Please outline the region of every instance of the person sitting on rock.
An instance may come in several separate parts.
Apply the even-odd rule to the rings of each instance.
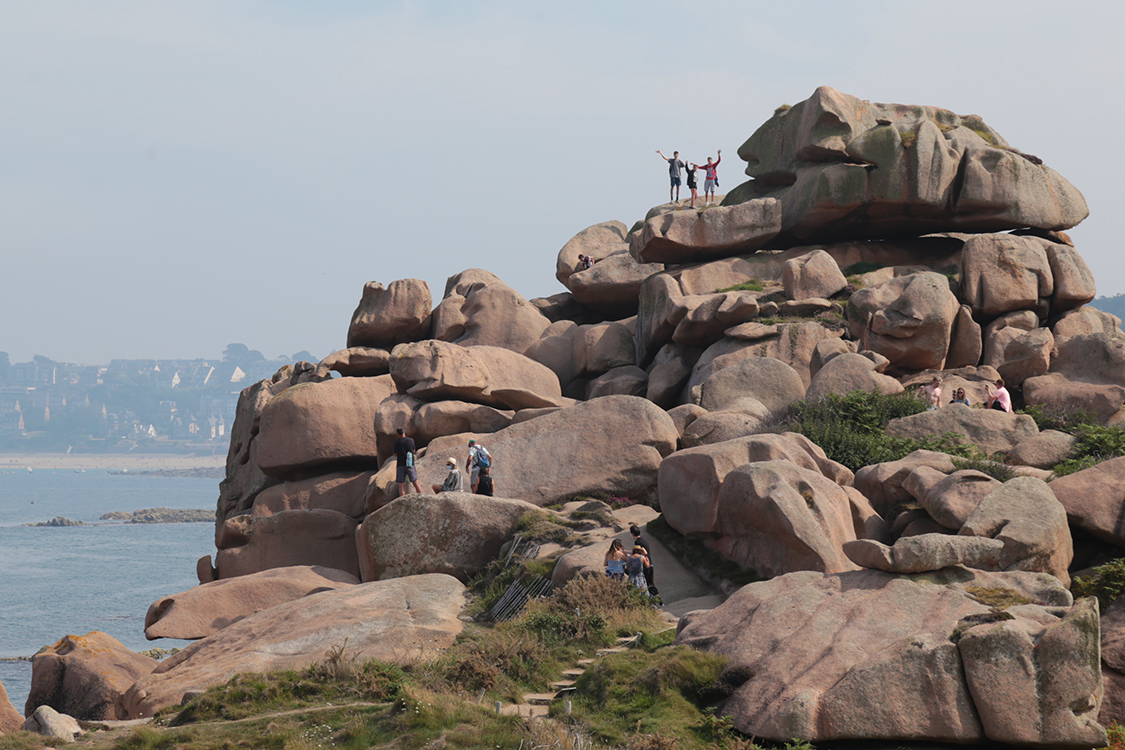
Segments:
[[[618,539],[614,539],[611,543],[610,547],[605,556],[604,561],[604,565],[607,577],[624,580],[626,571],[626,563],[628,556],[625,551],[622,542]]]
[[[1002,411],[1010,413],[1012,409],[1010,393],[1006,389],[1003,378],[999,378],[995,381],[996,391],[989,390],[989,395],[987,404],[988,408]]]
[[[477,493],[479,474],[482,467],[491,467],[492,463],[492,459],[490,454],[484,446],[476,442],[474,438],[468,441],[469,451],[466,463],[466,470],[470,471],[470,488],[473,493]]]
[[[596,261],[590,255],[578,254],[579,266],[579,271],[583,271],[591,268]]]
[[[929,410],[934,410],[940,407],[940,401],[942,393],[940,378],[935,376],[930,383],[924,386],[923,391],[925,399],[929,405]]]
[[[644,576],[644,569],[649,566],[649,561],[644,548],[638,545],[634,547],[626,562],[626,572],[629,583],[642,591],[647,592],[647,583]]]
[[[493,480],[490,474],[490,467],[486,466],[480,469],[477,485],[475,490],[475,494],[492,497],[494,494],[494,485]]]
[[[441,485],[436,484],[432,485],[433,492],[436,494],[443,492],[464,492],[464,476],[458,468],[456,459],[450,456],[446,462],[449,468],[449,472]]]
[[[953,397],[950,402],[950,404],[962,404],[968,406],[972,405],[971,404],[963,388],[959,388],[955,390]]]

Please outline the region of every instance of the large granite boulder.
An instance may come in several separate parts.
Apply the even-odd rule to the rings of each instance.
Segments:
[[[448,278],[444,297],[433,313],[432,338],[467,346],[486,346],[502,348],[522,354],[551,323],[536,307],[493,274],[481,269],[470,269]]]
[[[844,289],[848,283],[836,262],[829,253],[820,248],[805,255],[787,260],[783,265],[783,289],[786,297],[791,300],[803,300],[813,298],[828,298]]]
[[[918,450],[897,461],[869,465],[858,470],[855,474],[853,486],[869,500],[876,512],[885,517],[900,503],[909,502],[916,499],[903,487],[912,473],[921,467],[929,467],[947,475],[954,471],[952,457],[947,454],[928,450]]]
[[[1027,331],[1014,327],[1001,327],[990,332],[985,342],[985,353],[983,364],[995,367],[1008,386],[1019,388],[1027,379],[1047,374],[1050,367],[1055,344],[1053,335],[1049,328],[1035,328]]]
[[[891,436],[918,439],[950,432],[960,435],[967,441],[980,447],[987,454],[1010,450],[1024,440],[1039,433],[1033,418],[1025,414],[1008,413],[992,409],[971,408],[962,404],[950,404],[937,409],[891,420],[886,427],[886,433]]]
[[[1062,414],[1084,411],[1100,421],[1107,421],[1119,414],[1125,406],[1125,386],[1115,383],[1101,383],[1085,382],[1059,372],[1050,372],[1044,375],[1029,378],[1023,382],[1023,394],[1025,403],[1044,407],[1050,412]]]
[[[982,743],[986,740],[1050,747],[1094,747],[1104,742],[1104,730],[1097,722],[1100,685],[1097,602],[1089,598],[1071,606],[1071,594],[1053,578],[1025,572],[994,573],[955,567],[914,576],[867,570],[830,574],[800,572],[745,586],[715,610],[691,612],[681,619],[677,642],[728,656],[727,676],[737,686],[721,710],[743,734],[780,742],[796,738],[820,743],[841,739]],[[1006,596],[1009,603],[996,606],[984,596],[992,591]]]
[[[562,396],[558,377],[547,367],[507,348],[479,345],[470,347],[431,340],[396,347],[392,352],[390,373],[400,393],[426,401],[459,400],[502,408],[523,408],[518,392],[527,392],[545,402],[539,405],[560,405]]]
[[[257,495],[251,509],[252,515],[267,516],[288,510],[307,510],[320,509],[333,510],[360,521],[365,512],[364,497],[374,472],[342,471],[291,482],[287,482],[267,488]]]
[[[664,457],[675,451],[678,437],[677,428],[665,411],[643,398],[616,395],[578,404],[516,424],[490,435],[469,433],[433,440],[418,463],[419,481],[436,482],[445,476],[444,459],[465,456],[467,440],[475,439],[484,444],[494,458],[492,471],[498,494],[544,506],[578,495],[618,495],[641,501],[655,496],[657,472]],[[385,466],[375,478],[367,506],[380,508],[396,496],[394,465]]]
[[[396,344],[428,338],[430,334],[432,297],[427,282],[417,279],[396,280],[386,287],[374,280],[365,284],[360,302],[353,314],[347,337],[347,347],[370,347],[388,350]]]
[[[24,721],[24,716],[12,704],[2,683],[0,683],[0,736],[12,732],[19,731]]]
[[[766,407],[767,413],[777,415],[782,413],[794,402],[805,397],[805,387],[800,376],[792,367],[776,359],[761,357],[749,357],[740,360],[730,366],[715,370],[693,393],[693,400],[709,411],[718,411],[729,407],[740,399],[749,398],[757,400]]]
[[[1080,308],[1068,311],[1058,318],[1052,326],[1052,330],[1056,337],[1067,337],[1079,335],[1106,333],[1113,333],[1121,328],[1121,319],[1115,315],[1110,314],[1089,306],[1085,306]]]
[[[612,220],[593,225],[579,232],[564,244],[557,255],[555,277],[563,285],[570,289],[569,278],[582,271],[580,255],[600,260],[619,252],[628,251],[628,228],[623,222]]]
[[[690,375],[695,364],[702,352],[702,347],[688,347],[673,343],[666,345],[659,350],[647,370],[649,376],[646,398],[665,408],[673,407]]]
[[[101,631],[93,631],[83,636],[69,635],[36,654],[32,661],[31,689],[25,705],[25,714],[31,714],[37,707],[45,705],[77,719],[92,721],[127,719],[127,713],[122,704],[122,696],[134,682],[152,672],[159,664],[155,659],[132,651],[112,637]]]
[[[758,401],[748,398],[738,399],[737,408],[715,412],[704,412],[692,420],[681,432],[681,443],[684,448],[688,448],[731,440],[768,431],[766,424],[770,416],[769,410]]]
[[[818,401],[830,395],[845,395],[855,390],[870,391],[888,395],[904,392],[903,386],[898,380],[880,372],[880,364],[867,356],[849,352],[844,352],[832,357],[813,375],[805,397],[807,401]],[[832,338],[825,341],[839,341]]]
[[[750,463],[787,460],[799,468],[813,471],[840,485],[852,484],[852,473],[847,468],[828,459],[823,450],[802,435],[795,433],[774,434],[766,433],[699,446],[678,451],[665,459],[659,469],[659,491],[660,507],[670,525],[684,535],[714,535],[722,532],[719,520],[720,492],[727,475],[736,469]]]
[[[317,370],[326,375],[330,371],[334,371],[345,377],[366,377],[382,375],[389,372],[390,353],[385,349],[369,347],[352,347],[331,353],[317,364]]]
[[[749,253],[761,248],[779,232],[782,223],[781,204],[771,199],[745,201],[737,205],[660,213],[646,220],[642,228],[630,237],[630,252],[639,263],[690,263]]]
[[[1008,453],[1008,461],[1014,465],[1029,466],[1042,469],[1050,469],[1067,458],[1078,441],[1076,436],[1056,430],[1047,429],[1034,436],[1023,441]]]
[[[920,573],[939,570],[955,565],[996,570],[1004,542],[995,539],[954,536],[940,533],[928,533],[899,538],[892,546],[875,540],[861,539],[848,542],[843,545],[843,550],[848,559],[862,567],[893,573]]]
[[[331,650],[343,647],[361,662],[371,659],[406,665],[424,656],[430,657],[451,645],[463,626],[458,616],[464,604],[464,585],[448,575],[432,574],[356,585],[342,590],[321,592],[260,611],[190,646],[161,663],[153,673],[133,684],[122,699],[130,718],[147,718],[165,706],[180,704],[187,693],[199,693],[228,681],[234,674],[303,669],[326,658]]]
[[[828,479],[817,470],[810,470],[785,459],[751,463],[738,467],[726,475],[718,492],[714,536],[708,538],[708,544],[725,558],[764,577],[771,577],[800,570],[814,570],[831,573],[854,569],[842,550],[844,544],[855,539],[851,508],[848,496],[843,487]]]
[[[434,495],[417,494],[401,497],[370,514],[357,531],[356,539],[359,550],[362,578],[365,582],[430,573],[444,573],[466,582],[489,565],[498,555],[502,546],[516,531],[521,518],[531,511],[543,512],[536,506],[526,502],[459,492]]]
[[[1064,507],[1069,520],[1073,525],[1090,533],[1096,537],[1119,547],[1125,546],[1125,457],[1118,457],[1101,462],[1091,467],[1050,481],[1049,487],[1053,494]]]
[[[341,570],[358,577],[359,571],[354,538],[357,520],[333,510],[315,509],[311,510],[285,510],[269,516],[241,515],[227,519],[219,535],[215,566],[218,579],[232,578],[275,568],[283,568],[298,565],[312,565]]]
[[[264,489],[281,481],[265,474],[258,465],[257,456],[261,414],[268,401],[288,386],[282,386],[263,380],[242,390],[237,403],[234,422],[231,428],[225,475],[219,486],[220,492],[217,504],[216,523],[216,539],[227,517],[247,512],[258,494]]]
[[[902,484],[903,489],[910,493],[935,522],[948,529],[959,531],[984,499],[1001,486],[1001,482],[981,472],[973,470],[960,470],[947,474],[928,466],[921,466],[909,474]]]
[[[240,620],[259,611],[321,591],[339,589],[360,583],[357,577],[344,571],[318,566],[293,566],[266,570],[233,578],[206,583],[183,592],[161,597],[150,606],[145,617],[145,634],[147,639],[169,638],[193,640],[207,637]]]
[[[772,244],[781,246],[853,237],[877,237],[938,232],[984,232],[1026,227],[1056,230],[1072,227],[1089,215],[1085,200],[1076,188],[1036,158],[1014,150],[978,116],[962,116],[934,107],[871,103],[822,86],[808,99],[788,108],[781,108],[740,147],[738,154],[748,165],[745,173],[753,179],[727,193],[725,206],[768,197],[777,198],[781,208],[781,234]]]
[[[1065,509],[1044,481],[1030,477],[1018,477],[1005,483],[986,496],[963,524],[959,532],[960,536],[989,537],[1003,541],[1004,547],[998,559],[1002,570],[1020,570],[1050,573],[1068,586],[1071,581],[1068,572],[1073,556],[1073,545]]]
[[[341,378],[315,383],[304,383],[286,389],[266,403],[261,412],[259,433],[257,437],[257,462],[265,474],[282,479],[295,479],[315,468],[361,464],[376,465],[378,452],[373,425],[376,410],[380,402],[395,391],[389,375],[369,378]]]
[[[632,365],[628,365],[614,368],[598,376],[589,382],[586,389],[586,400],[614,395],[623,395],[643,397],[647,394],[648,374],[642,369]]]
[[[626,238],[629,229],[620,221],[610,221],[588,227],[567,242],[559,252],[556,265],[556,279],[570,290],[576,301],[589,307],[614,313],[630,313],[636,311],[640,284],[649,276],[664,269],[663,263],[639,263],[629,252],[629,244]],[[590,257],[596,262],[589,268],[583,269],[578,255]]]
[[[961,298],[971,307],[976,315],[985,318],[994,318],[1010,311],[1033,310],[1044,305],[1054,292],[1053,272],[1044,246],[1052,244],[1038,237],[1003,234],[974,235],[967,239],[962,254]]]
[[[953,336],[953,325],[960,308],[959,302],[950,289],[947,278],[931,271],[895,278],[877,286],[859,290],[849,298],[847,310],[848,324],[853,336],[860,341],[860,348],[886,356],[890,363],[889,371],[896,372],[943,368]]]
[[[819,342],[828,339],[839,339],[842,335],[842,331],[814,320],[778,324],[749,340],[740,338],[726,337],[706,348],[696,361],[688,380],[684,386],[685,400],[689,400],[692,391],[718,370],[733,365],[743,359],[758,357],[778,360],[792,367],[800,377],[805,388],[811,382],[810,365]]]

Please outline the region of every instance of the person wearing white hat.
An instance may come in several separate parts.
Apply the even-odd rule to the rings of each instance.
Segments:
[[[436,484],[432,485],[433,492],[436,494],[443,492],[464,492],[464,477],[459,469],[457,460],[453,457],[449,457],[446,462],[449,468],[449,472],[441,485]]]

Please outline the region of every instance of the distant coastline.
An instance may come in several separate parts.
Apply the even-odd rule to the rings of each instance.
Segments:
[[[121,454],[6,453],[0,455],[0,471],[25,470],[29,467],[33,470],[47,469],[76,470],[98,470],[135,473],[154,473],[166,475],[178,475],[182,472],[201,470],[221,470],[225,465],[225,455],[205,455],[141,454],[137,453]]]

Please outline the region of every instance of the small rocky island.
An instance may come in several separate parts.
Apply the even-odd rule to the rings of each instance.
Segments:
[[[107,513],[100,516],[100,520],[107,521],[119,521],[137,524],[215,522],[215,511],[208,509],[190,509],[152,508],[138,510],[132,513],[116,511]]]
[[[71,519],[61,516],[58,516],[48,521],[24,524],[29,527],[65,527],[86,526],[87,524],[81,521]]]

